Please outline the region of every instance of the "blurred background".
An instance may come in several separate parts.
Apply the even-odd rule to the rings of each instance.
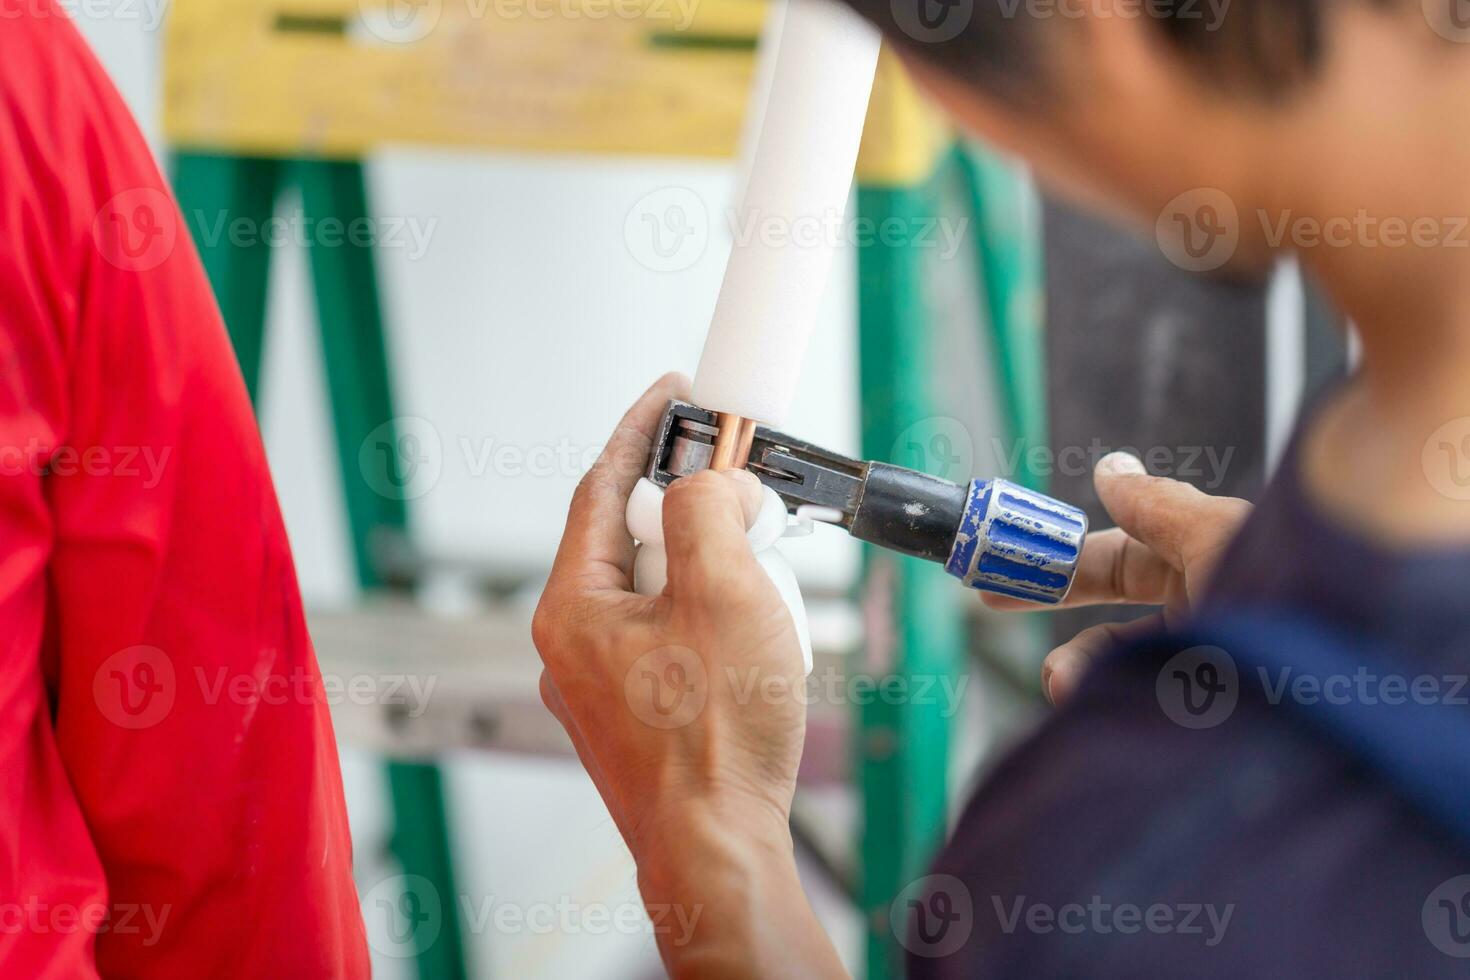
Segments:
[[[734,155],[765,5],[748,0],[504,3],[205,0],[101,0],[72,11],[172,177],[252,384],[338,724],[363,902],[378,977],[651,977],[662,973],[629,858],[599,798],[539,701],[528,626],[574,487],[625,407],[662,371],[694,369],[735,231],[727,217],[739,184]],[[1090,465],[1111,449],[1133,448],[1156,473],[1184,478],[1212,492],[1254,496],[1305,400],[1351,360],[1332,320],[1289,266],[1257,281],[1212,282],[1172,266],[1154,240],[1123,234],[1037,195],[1021,170],[946,131],[886,60],[865,143],[853,228],[846,229],[789,431],[839,452],[927,469],[952,479],[1005,475],[1091,508]],[[979,773],[1044,715],[1037,670],[1049,639],[1109,613],[1019,619],[991,616],[941,573],[863,551],[833,528],[784,544],[807,593],[819,663],[797,823],[804,877],[824,921],[856,975],[892,975],[902,947],[889,925],[888,903],[914,878]],[[910,682],[893,697],[863,695],[862,677]]]

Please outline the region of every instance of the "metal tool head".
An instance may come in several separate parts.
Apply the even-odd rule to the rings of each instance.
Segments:
[[[868,465],[833,453],[805,441],[762,427],[757,427],[746,469],[779,494],[790,512],[807,505],[833,509],[842,513],[841,526],[850,527],[860,501]],[[646,476],[660,487],[668,487],[677,479],[710,468],[717,426],[716,414],[684,401],[671,400],[661,421]]]
[[[773,430],[757,427],[747,468],[780,496],[790,512],[810,504],[842,515],[835,522],[859,539],[895,552],[944,563],[949,572],[970,587],[1045,604],[1057,604],[1065,598],[1075,575],[1087,529],[1087,516],[1079,509],[1004,480],[976,480],[965,486],[892,465],[855,461]],[[686,402],[671,401],[662,419],[647,476],[662,488],[711,466],[718,423],[715,414]]]

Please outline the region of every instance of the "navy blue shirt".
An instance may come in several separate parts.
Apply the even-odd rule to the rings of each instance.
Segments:
[[[1141,978],[1464,977],[1470,967],[1470,876],[1470,854],[1441,826],[1402,799],[1349,752],[1246,685],[1226,719],[1199,729],[1181,725],[1158,685],[1161,669],[1155,660],[1112,658],[1091,670],[1071,702],[999,765],[970,802],[932,875],[906,892],[910,977]],[[1441,678],[1444,698],[1470,696],[1450,689],[1470,671],[1470,549],[1401,553],[1384,550],[1324,517],[1304,498],[1293,452],[1221,565],[1202,609],[1262,605],[1301,612],[1390,651],[1396,675]]]

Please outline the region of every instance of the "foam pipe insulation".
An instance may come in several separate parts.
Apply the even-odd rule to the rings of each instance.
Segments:
[[[793,400],[802,365],[843,227],[880,46],[879,34],[853,13],[826,0],[787,0],[773,8],[759,55],[740,163],[746,186],[735,228],[753,233],[735,241],[693,386],[693,402],[705,408],[777,425],[783,422]],[[787,513],[779,497],[767,487],[764,505],[748,534],[752,550],[791,613],[807,673],[814,667],[808,619],[795,575],[775,542],[787,532]],[[626,516],[629,531],[640,544],[634,567],[635,588],[641,595],[659,595],[668,581],[662,527],[662,491],[646,479],[634,490]]]
[[[692,401],[704,408],[781,426],[794,397],[801,367],[845,222],[854,172],[880,47],[879,33],[852,12],[827,0],[790,0],[771,14],[782,19],[765,37],[778,40],[775,55],[761,64],[751,111],[762,115],[750,154],[748,183],[736,220],[737,235],[694,382]]]

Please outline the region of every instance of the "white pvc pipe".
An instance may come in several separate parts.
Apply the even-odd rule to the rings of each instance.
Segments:
[[[787,0],[760,133],[755,146],[746,193],[732,230],[735,241],[693,388],[692,401],[708,410],[731,413],[775,425],[782,424],[794,397],[800,370],[842,233],[880,45],[878,32],[850,11],[827,0]]]
[[[737,201],[743,201],[747,192],[773,83],[778,52],[788,4],[788,0],[771,0],[758,43],[749,96],[736,157],[738,170],[734,195]]]

